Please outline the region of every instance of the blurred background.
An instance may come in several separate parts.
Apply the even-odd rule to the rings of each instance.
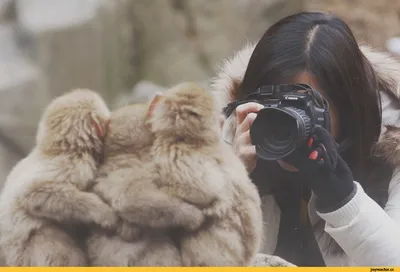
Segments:
[[[157,91],[182,81],[191,80],[207,85],[208,80],[213,76],[222,60],[249,41],[256,41],[270,25],[285,16],[301,10],[319,10],[332,11],[348,22],[358,39],[379,49],[396,53],[399,49],[397,37],[400,33],[400,0],[0,0],[0,186],[14,164],[29,152],[34,142],[37,123],[43,109],[52,98],[72,88],[82,87],[94,89],[102,94],[112,108],[134,101],[143,101]]]

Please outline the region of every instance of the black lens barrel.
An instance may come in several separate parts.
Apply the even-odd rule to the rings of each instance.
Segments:
[[[257,156],[265,160],[277,160],[287,156],[305,142],[308,138],[311,132],[311,120],[304,110],[292,107],[267,107],[261,110],[260,110],[250,129],[250,135],[252,142],[256,147]]]

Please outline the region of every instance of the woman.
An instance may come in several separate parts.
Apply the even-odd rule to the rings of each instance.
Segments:
[[[386,131],[384,125],[400,126],[400,65],[386,54],[377,52],[365,46],[359,46],[348,26],[339,18],[329,14],[315,12],[302,12],[283,19],[268,29],[256,46],[248,45],[227,61],[212,86],[221,109],[234,100],[241,100],[261,85],[303,83],[311,86],[330,102],[331,134],[324,129],[318,129],[305,148],[297,150],[301,159],[289,163],[283,159],[272,163],[257,158],[255,148],[251,143],[249,130],[262,105],[257,103],[242,104],[226,119],[223,127],[225,140],[231,143],[245,164],[263,199],[265,234],[263,253],[277,255],[299,266],[400,266],[400,175],[398,171],[400,155],[395,150],[400,148],[400,138],[396,139],[396,127]],[[378,151],[380,156],[371,156],[373,150]]]

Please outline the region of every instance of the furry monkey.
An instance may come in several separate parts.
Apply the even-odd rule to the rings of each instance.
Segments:
[[[183,228],[189,231],[197,229],[201,226],[204,220],[204,216],[201,210],[161,191],[156,186],[157,179],[162,179],[157,173],[149,153],[154,140],[153,136],[144,124],[150,105],[142,104],[131,104],[118,109],[112,113],[105,141],[105,149],[104,164],[100,167],[93,191],[97,194],[116,211],[123,221],[116,235],[109,235],[98,229],[93,230],[87,241],[87,248],[90,261],[93,266],[181,266],[182,264],[179,252],[173,242],[168,236],[169,230]]]
[[[159,179],[158,187],[170,195],[177,197],[202,209],[208,220],[198,231],[182,233],[179,238],[183,266],[246,266],[250,265],[260,246],[262,235],[262,222],[261,201],[257,190],[250,180],[244,166],[231,148],[221,140],[219,114],[216,110],[212,95],[194,83],[182,83],[168,90],[157,102],[147,123],[154,134],[155,139],[152,149],[152,156],[160,175],[164,179]]]
[[[36,145],[28,156],[20,161],[11,171],[6,181],[0,197],[0,245],[3,252],[7,266],[87,266],[87,261],[84,253],[71,231],[72,226],[84,224],[96,224],[107,229],[112,229],[116,228],[118,218],[114,211],[95,194],[86,192],[94,180],[103,151],[103,139],[110,113],[102,98],[96,92],[86,89],[76,89],[54,99],[45,110],[40,120],[36,137]]]

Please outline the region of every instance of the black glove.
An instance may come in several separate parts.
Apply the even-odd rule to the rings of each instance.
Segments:
[[[352,173],[346,162],[342,159],[337,150],[337,145],[332,138],[329,132],[318,125],[315,130],[314,134],[310,137],[307,144],[299,150],[296,162],[292,163],[295,167],[299,169],[299,173],[317,197],[316,203],[318,211],[324,213],[333,211],[343,207],[346,203],[352,199],[356,191],[356,187],[353,181]]]

